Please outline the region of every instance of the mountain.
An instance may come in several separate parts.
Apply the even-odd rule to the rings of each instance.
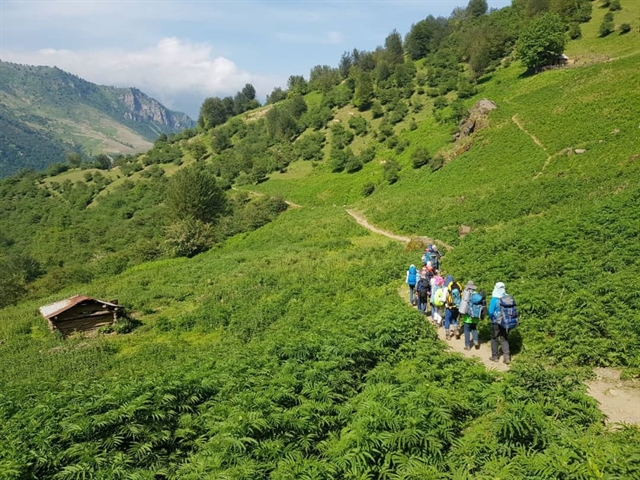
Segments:
[[[195,126],[194,122],[186,114],[169,110],[157,101],[135,88],[120,88],[96,85],[55,67],[21,65],[0,61],[0,176],[5,176],[26,167],[41,169],[52,163],[64,161],[65,151],[83,151],[88,154],[130,154],[147,150],[160,133],[173,133]]]

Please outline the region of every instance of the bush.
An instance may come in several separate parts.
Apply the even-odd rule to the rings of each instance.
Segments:
[[[363,164],[366,164],[372,161],[375,157],[376,149],[375,151],[375,146],[372,145],[362,150],[359,157]]]
[[[625,34],[631,31],[631,25],[628,23],[624,23],[620,25],[620,32],[621,34]]]
[[[418,169],[428,164],[431,159],[431,156],[425,147],[418,147],[412,152],[411,157],[413,168]]]
[[[355,115],[349,119],[348,123],[350,128],[354,130],[355,134],[359,136],[362,136],[366,134],[368,130],[368,123],[365,118],[359,115]]]
[[[622,8],[620,0],[612,0],[609,4],[609,10],[612,12],[621,10]]]
[[[350,153],[350,156],[348,153],[348,158],[345,164],[345,171],[348,173],[353,173],[358,171],[362,169],[363,165],[362,161],[352,153]]]
[[[193,217],[186,217],[185,219],[177,221],[166,228],[166,244],[171,255],[179,257],[191,257],[207,250],[212,246],[215,240],[215,236],[211,225]]]
[[[603,20],[605,22],[613,22],[614,18],[614,17],[613,13],[609,12],[605,14]]]
[[[343,148],[349,145],[353,141],[354,135],[350,130],[345,129],[343,125],[339,123],[334,123],[331,127],[331,138],[332,144],[339,148]]]
[[[614,30],[614,25],[612,21],[608,21],[604,20],[601,24],[599,28],[599,36],[602,38],[607,36],[613,32]]]
[[[378,101],[374,101],[371,110],[372,115],[374,119],[382,117],[384,113],[383,109],[381,105]]]
[[[430,164],[431,170],[435,172],[436,171],[443,167],[445,163],[445,161],[444,157],[440,154],[438,154],[431,160]]]
[[[395,183],[399,178],[399,172],[402,170],[399,164],[396,160],[390,159],[385,162],[383,169],[383,176],[386,181],[390,184]]]
[[[581,28],[579,24],[574,22],[575,23],[571,23],[569,27],[568,32],[569,37],[573,40],[581,38],[582,36]]]
[[[362,190],[362,196],[367,197],[374,193],[375,189],[375,184],[371,182],[368,182],[363,185]]]

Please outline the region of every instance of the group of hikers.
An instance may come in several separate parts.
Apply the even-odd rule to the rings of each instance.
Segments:
[[[501,354],[506,365],[511,362],[509,342],[509,332],[518,325],[518,314],[514,298],[507,294],[505,285],[502,281],[495,284],[488,307],[485,292],[478,289],[473,281],[468,281],[464,287],[450,275],[443,277],[444,273],[441,270],[441,255],[436,245],[429,244],[425,250],[421,260],[423,265],[419,271],[413,263],[407,271],[406,279],[409,289],[409,297],[411,304],[415,306],[438,327],[444,326],[446,340],[453,338],[460,339],[460,322],[463,326],[465,350],[471,350],[472,346],[476,349],[480,348],[477,325],[487,314],[491,322],[491,361],[498,362]]]

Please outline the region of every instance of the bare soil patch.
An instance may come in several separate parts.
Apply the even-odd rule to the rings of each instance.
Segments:
[[[606,423],[627,423],[640,425],[640,381],[624,380],[620,380],[620,371],[612,368],[597,368],[593,371],[596,375],[596,379],[586,382],[588,389],[588,394],[598,401],[603,412],[608,418]]]

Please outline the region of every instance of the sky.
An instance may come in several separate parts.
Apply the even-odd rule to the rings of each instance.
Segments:
[[[466,6],[466,0],[354,0],[332,1],[292,0],[287,1],[261,0],[0,0],[0,60],[24,64],[56,66],[97,84],[138,88],[167,106],[196,118],[205,97],[233,95],[247,83],[253,84],[261,100],[277,86],[285,87],[288,76],[303,74],[306,78],[314,65],[337,66],[342,53],[353,49],[372,50],[383,43],[386,36],[395,28],[404,36],[413,24],[430,14],[448,16],[456,6]],[[489,8],[500,8],[510,4],[510,0],[488,0]]]

